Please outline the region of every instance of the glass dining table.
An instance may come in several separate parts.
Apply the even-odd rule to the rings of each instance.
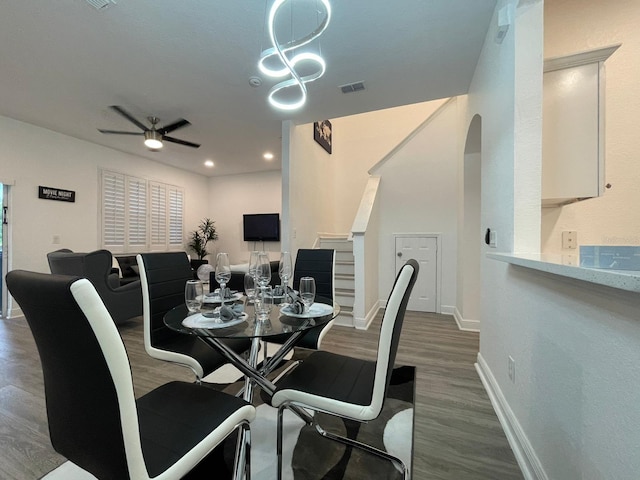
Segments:
[[[228,322],[220,322],[197,313],[190,315],[185,305],[180,305],[167,312],[164,317],[164,322],[170,329],[188,335],[195,335],[200,337],[217,351],[244,374],[245,381],[242,395],[247,402],[252,403],[254,386],[258,386],[270,397],[274,394],[276,386],[267,376],[278,366],[307,330],[329,323],[340,313],[340,307],[336,302],[318,296],[306,314],[296,314],[288,310],[285,304],[273,305],[269,317],[257,320],[253,303],[248,302],[246,297],[240,295],[234,300],[233,305],[243,304],[243,315]],[[268,342],[270,337],[282,337],[286,338],[275,354],[259,363],[260,342]],[[252,340],[248,355],[239,355],[220,340],[229,338],[244,338]],[[243,437],[238,440],[236,456],[235,472],[243,472],[250,440]],[[307,423],[311,423],[311,418],[307,412],[301,409],[293,410]],[[233,302],[225,302],[228,306]],[[208,306],[212,311],[214,306]]]

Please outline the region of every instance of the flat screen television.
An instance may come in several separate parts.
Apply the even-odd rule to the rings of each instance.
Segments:
[[[280,221],[278,213],[271,213],[267,214],[243,214],[243,231],[244,241],[280,241]]]

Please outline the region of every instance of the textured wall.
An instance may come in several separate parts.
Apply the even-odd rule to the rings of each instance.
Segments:
[[[522,434],[519,440],[530,448],[531,459],[540,478],[570,480],[637,479],[640,466],[637,450],[640,445],[640,413],[636,407],[640,398],[640,324],[637,319],[640,302],[639,295],[543,273],[485,258],[482,263],[482,289],[480,353],[495,380],[495,389],[500,393]],[[517,8],[516,21],[501,46],[494,43],[490,31],[470,90],[468,120],[475,114],[482,115],[482,218],[485,225],[496,225],[513,233],[512,245],[499,246],[498,251],[517,251],[518,246],[535,245],[537,221],[530,207],[539,198],[530,182],[540,164],[540,147],[516,128],[539,121],[539,99],[535,103],[530,91],[518,87],[527,84],[532,69],[541,69],[542,35],[542,2],[529,1]],[[576,22],[583,21],[584,10],[593,2],[552,1],[548,4],[572,4]],[[508,378],[508,355],[516,361],[515,382]],[[607,2],[607,10],[615,9],[619,2]],[[638,2],[620,2],[625,9]],[[602,45],[597,37],[590,48]],[[568,21],[557,28],[571,28]],[[513,123],[516,133],[512,134],[509,123]]]

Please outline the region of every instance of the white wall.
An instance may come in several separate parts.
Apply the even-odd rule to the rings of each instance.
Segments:
[[[459,122],[458,100],[454,99],[448,103],[400,149],[383,164],[371,172],[381,176],[379,192],[380,211],[379,270],[379,291],[384,300],[392,288],[395,277],[395,247],[394,234],[419,233],[440,233],[442,241],[442,260],[440,306],[441,312],[452,314],[456,304],[457,226],[458,198],[458,160],[462,154],[459,138],[457,134]]]
[[[464,198],[463,227],[460,240],[461,250],[459,257],[463,263],[459,269],[458,285],[462,287],[458,294],[458,301],[457,305],[459,312],[467,327],[480,327],[472,324],[480,320],[480,271],[481,253],[484,243],[483,234],[480,221],[481,217],[481,153],[464,153],[464,171],[462,175],[464,183]]]
[[[533,271],[486,258],[482,262],[482,323],[479,361],[483,364],[511,428],[508,433],[514,441],[517,455],[530,454],[523,463],[529,478],[573,480],[600,479],[635,479],[640,468],[637,448],[640,443],[640,412],[637,407],[640,396],[640,324],[637,319],[640,302],[638,295]],[[531,209],[540,200],[539,189],[531,181],[540,166],[540,117],[541,93],[531,80],[542,77],[542,1],[527,1],[517,8],[515,19],[502,45],[494,43],[495,21],[489,31],[469,94],[468,122],[475,113],[482,116],[482,226],[497,226],[499,234],[498,251],[527,251],[536,245],[536,216]],[[516,360],[515,383],[509,380],[507,370],[509,354]],[[576,18],[581,18],[584,2],[574,2]],[[628,6],[635,2],[621,2]]]
[[[209,196],[208,215],[215,223],[219,238],[209,249],[211,253],[224,252],[229,253],[231,264],[248,263],[250,251],[255,249],[270,252],[270,258],[274,260],[279,259],[280,246],[281,242],[243,242],[243,214],[264,213],[282,213],[281,176],[280,170],[267,172],[215,177],[210,178],[208,182],[210,192]],[[214,255],[210,255],[213,263]]]
[[[313,124],[296,126],[289,124],[291,129],[290,134],[290,144],[282,146],[289,156],[289,170],[287,174],[289,181],[288,203],[290,231],[288,233],[291,239],[291,250],[293,257],[299,248],[312,248],[319,232],[331,231],[333,223],[331,217],[334,210],[334,198],[331,194],[333,179],[330,169],[327,165],[327,154],[313,139]]]
[[[332,155],[327,154],[313,139],[313,124],[291,126],[290,146],[283,145],[283,150],[287,150],[290,156],[290,182],[291,232],[295,229],[297,238],[292,240],[292,251],[312,246],[318,233],[349,233],[369,176],[368,171],[403,140],[441,105],[444,101],[432,101],[341,118],[331,119],[333,134]]]
[[[628,207],[640,203],[640,169],[636,152],[640,149],[637,121],[640,115],[640,96],[637,92],[640,75],[640,3],[635,0],[624,0],[613,2],[604,2],[596,0],[545,1],[545,20],[544,51],[545,57],[556,57],[621,43],[621,47],[605,62],[606,89],[605,100],[605,178],[612,186],[602,197],[580,202],[563,207],[543,209],[543,251],[551,253],[572,253],[576,251],[562,250],[561,235],[563,230],[574,230],[578,232],[578,243],[584,245],[640,245],[640,209]]]
[[[16,183],[10,189],[10,268],[49,272],[46,253],[59,248],[69,248],[76,251],[91,251],[99,248],[99,226],[98,221],[99,169],[104,168],[184,187],[185,193],[185,233],[207,213],[208,186],[205,177],[83,141],[28,124],[0,116],[0,176],[3,180],[12,179]],[[38,199],[38,185],[76,191],[76,203],[71,203]],[[52,244],[54,234],[60,236],[60,244]]]
[[[333,171],[332,195],[336,200],[336,207],[333,213],[333,232],[338,233],[346,233],[350,231],[369,176],[367,172],[407,137],[415,129],[428,118],[443,104],[445,100],[432,101],[339,118],[332,120],[333,132],[333,155],[327,155],[328,164]]]

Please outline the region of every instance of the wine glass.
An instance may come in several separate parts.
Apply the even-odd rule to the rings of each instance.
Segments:
[[[258,260],[259,254],[260,252],[256,251],[252,251],[250,255],[249,265],[248,268],[248,272],[254,279],[255,280]]]
[[[271,280],[271,267],[268,255],[264,252],[262,252],[258,255],[258,259],[256,271],[256,278],[258,285],[262,288],[268,286]]]
[[[281,252],[280,260],[279,265],[279,270],[278,270],[281,281],[281,285],[283,290],[283,294],[286,295],[287,290],[288,282],[292,275],[293,271],[292,265],[291,256],[289,252]]]
[[[185,303],[189,312],[191,313],[195,313],[200,311],[202,307],[203,301],[203,285],[201,281],[197,280],[188,280],[185,285]]]
[[[256,292],[254,307],[257,315],[257,320],[265,320],[269,319],[271,311],[273,304],[273,292],[271,286],[267,286],[262,288]]]
[[[313,277],[302,277],[300,280],[299,290],[300,288],[300,296],[304,305],[304,310],[306,314],[308,312],[310,307],[313,303],[315,298],[316,288],[315,281]]]
[[[254,302],[256,293],[256,284],[254,276],[250,273],[246,273],[244,277],[244,285],[245,293],[247,297],[249,303]]]
[[[215,277],[220,286],[220,290],[221,306],[224,306],[225,287],[227,283],[231,277],[231,273],[228,255],[227,253],[218,253],[216,258]]]

